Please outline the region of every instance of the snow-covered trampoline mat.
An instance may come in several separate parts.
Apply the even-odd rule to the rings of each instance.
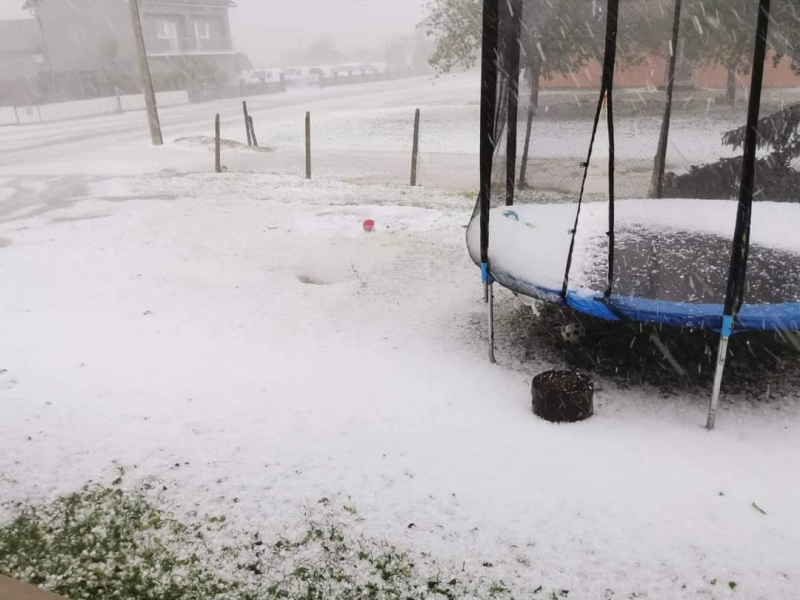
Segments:
[[[494,208],[490,214],[489,265],[495,281],[521,295],[570,305],[577,310],[606,319],[628,319],[636,321],[715,329],[720,327],[728,277],[737,205],[735,201],[703,200],[628,200],[616,202],[616,233],[613,296],[603,299],[608,273],[608,204],[603,202],[584,204],[579,222],[566,301],[560,297],[576,210],[573,204],[533,204]],[[800,329],[800,205],[764,202],[754,204],[745,304],[739,317],[738,329]],[[479,216],[475,215],[468,228],[468,244],[472,260],[480,264]]]
[[[614,288],[619,295],[680,302],[705,303],[717,302],[725,296],[731,250],[731,241],[716,235],[698,234],[685,231],[660,232],[641,228],[618,231],[615,252],[616,262]],[[750,246],[754,256],[748,263],[747,296],[750,302],[773,304],[800,301],[800,262],[796,253],[764,247]],[[599,263],[587,274],[589,288],[604,289],[607,279],[606,269]],[[604,243],[601,248],[603,257],[607,254],[608,244]]]

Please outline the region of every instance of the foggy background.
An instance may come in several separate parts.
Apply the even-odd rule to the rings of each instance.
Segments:
[[[341,52],[380,46],[391,38],[408,35],[425,16],[424,0],[294,0],[287,2],[280,0],[236,0],[237,7],[229,11],[233,39],[237,49],[249,57],[255,64],[270,66],[281,64],[283,56],[321,40],[328,40]],[[31,14],[20,8],[25,0],[0,0],[0,19],[20,19],[31,18]]]

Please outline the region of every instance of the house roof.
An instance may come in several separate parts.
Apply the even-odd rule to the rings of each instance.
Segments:
[[[20,20],[6,20],[0,21],[0,54],[9,55],[21,55],[38,53],[41,49],[42,45],[41,35],[36,20],[32,19],[24,19]]]

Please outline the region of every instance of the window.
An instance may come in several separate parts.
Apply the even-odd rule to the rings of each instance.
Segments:
[[[211,39],[211,27],[209,21],[194,21],[194,27],[195,35],[196,39]]]
[[[178,38],[177,21],[166,19],[159,19],[157,22],[157,38],[162,39],[171,39],[173,40]]]

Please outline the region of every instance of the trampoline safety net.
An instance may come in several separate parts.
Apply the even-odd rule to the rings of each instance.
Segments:
[[[484,0],[482,135],[482,190],[468,232],[469,251],[477,264],[485,263],[491,279],[521,295],[562,303],[597,317],[721,330],[774,329],[800,330],[800,50],[800,5],[786,0]]]

